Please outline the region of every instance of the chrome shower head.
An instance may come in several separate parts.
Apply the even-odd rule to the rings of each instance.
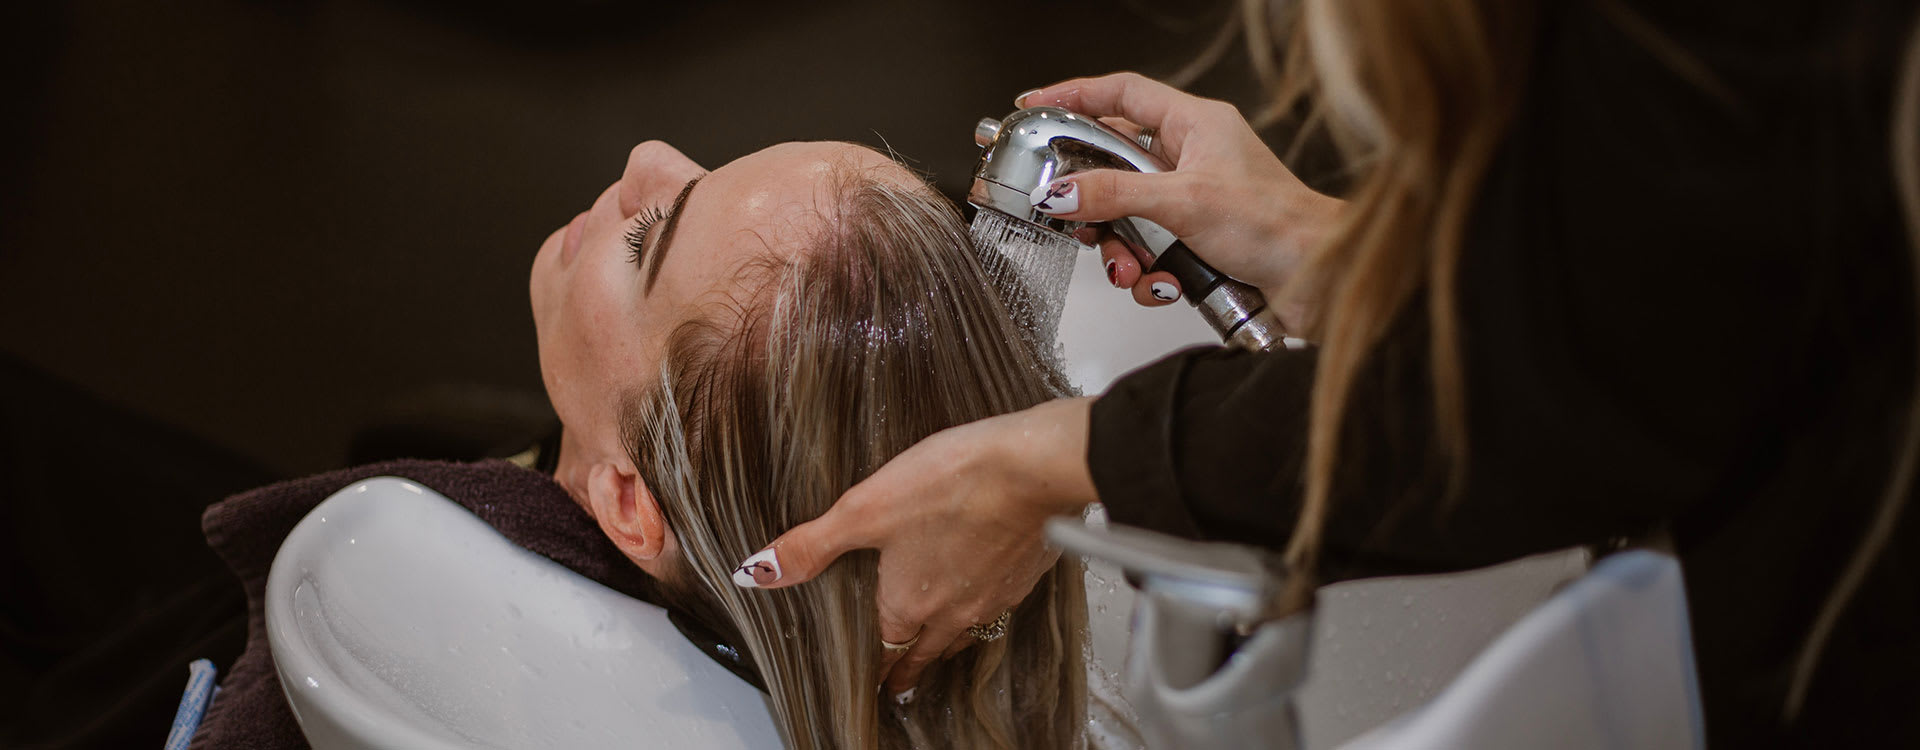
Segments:
[[[1069,237],[1084,224],[1050,217],[1034,208],[1029,195],[1055,179],[1088,169],[1117,169],[1151,173],[1166,172],[1170,167],[1135,141],[1093,118],[1055,107],[1034,107],[1016,111],[1003,119],[984,118],[975,127],[974,140],[983,149],[967,201],[981,210],[993,210]],[[1281,349],[1288,341],[1278,319],[1256,288],[1222,275],[1203,262],[1163,226],[1143,218],[1127,217],[1107,223],[1110,228],[1133,248],[1144,269],[1169,272],[1180,281],[1184,294],[1226,343],[1253,350]]]
[[[1055,107],[1035,107],[1018,111],[1001,120],[985,118],[976,125],[975,141],[983,150],[967,200],[977,207],[991,208],[1059,232],[1070,233],[1082,223],[1056,219],[1032,208],[1030,193],[1058,177],[1085,170],[1106,168],[1155,173],[1168,170],[1167,165],[1126,136],[1095,120]],[[1159,226],[1143,219],[1131,219],[1137,225]],[[1165,243],[1149,250],[1164,251]]]

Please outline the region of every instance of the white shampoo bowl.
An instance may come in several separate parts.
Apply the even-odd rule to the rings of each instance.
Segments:
[[[664,610],[620,594],[510,542],[463,507],[413,482],[387,476],[355,483],[322,502],[290,533],[274,560],[266,592],[267,630],[282,686],[308,740],[316,750],[355,748],[777,748],[781,746],[762,694],[703,655],[670,624]]]

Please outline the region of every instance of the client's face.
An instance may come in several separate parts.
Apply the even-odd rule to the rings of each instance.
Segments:
[[[632,150],[621,178],[606,189],[587,210],[544,240],[532,267],[530,289],[543,381],[566,431],[558,480],[578,497],[585,497],[586,473],[600,463],[629,465],[620,442],[616,404],[621,393],[656,380],[666,336],[705,304],[724,303],[743,288],[738,272],[754,259],[785,258],[803,251],[833,198],[829,175],[834,166],[890,170],[904,182],[918,179],[872,150],[844,143],[792,143],[777,145],[732,162],[710,173],[665,143],[647,142]]]

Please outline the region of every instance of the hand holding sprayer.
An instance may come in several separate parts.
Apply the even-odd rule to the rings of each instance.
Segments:
[[[1085,224],[1053,217],[1036,208],[1030,196],[1058,178],[1091,169],[1114,169],[1150,173],[1166,172],[1171,168],[1141,144],[1098,121],[1058,107],[1024,108],[1003,119],[984,118],[975,128],[975,141],[983,150],[967,200],[977,208],[1046,230],[1055,244],[1071,247],[1078,244],[1071,234]],[[1299,339],[1289,339],[1278,316],[1257,288],[1220,273],[1194,254],[1179,238],[1159,224],[1141,217],[1123,217],[1107,224],[1144,259],[1152,261],[1150,270],[1169,272],[1179,281],[1190,301],[1226,344],[1261,352],[1299,344]]]

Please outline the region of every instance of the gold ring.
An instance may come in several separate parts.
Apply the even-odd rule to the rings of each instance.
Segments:
[[[895,652],[905,652],[911,649],[914,644],[918,641],[919,636],[917,633],[914,637],[903,643],[894,643],[881,638],[881,644],[885,650]]]
[[[1004,611],[990,622],[985,624],[970,626],[965,632],[972,637],[982,642],[992,642],[1005,636],[1011,613],[1010,609]]]

